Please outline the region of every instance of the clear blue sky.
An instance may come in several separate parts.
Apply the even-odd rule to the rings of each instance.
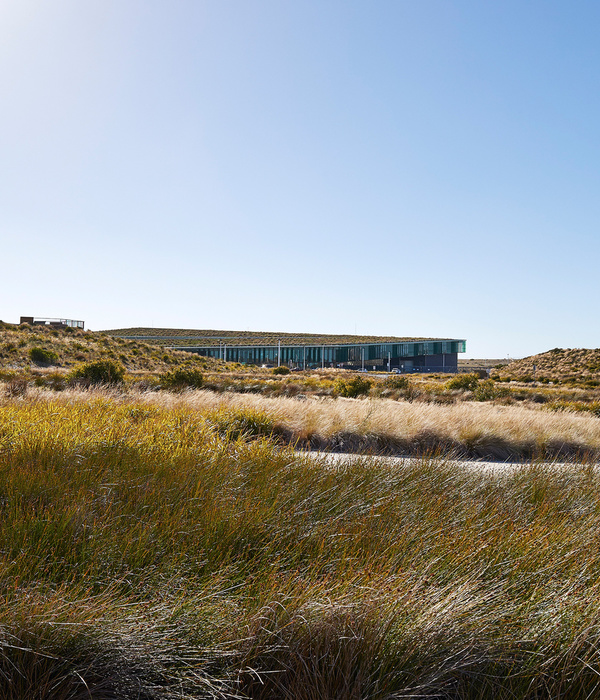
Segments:
[[[91,329],[138,326],[382,334],[467,338],[467,357],[518,357],[557,347],[599,347],[600,169],[600,3],[582,0],[362,0],[4,0],[0,5],[0,318],[9,322],[30,314],[82,318]]]

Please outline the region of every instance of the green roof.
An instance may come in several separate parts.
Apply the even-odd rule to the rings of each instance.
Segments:
[[[241,346],[276,346],[279,342],[283,345],[348,345],[415,342],[446,342],[458,340],[454,338],[438,338],[327,334],[243,331],[151,328],[136,327],[99,331],[109,335],[143,341],[151,344],[185,346],[218,346],[222,344]]]

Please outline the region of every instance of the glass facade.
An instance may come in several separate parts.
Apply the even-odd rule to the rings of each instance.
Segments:
[[[398,343],[370,343],[351,345],[283,345],[255,346],[225,345],[202,347],[181,347],[177,349],[195,352],[205,356],[245,364],[267,364],[274,365],[281,364],[296,367],[345,366],[379,365],[384,367],[389,362],[392,367],[403,367],[405,360],[415,360],[416,366],[438,369],[450,369],[456,365],[456,354],[466,351],[466,340],[430,340]]]

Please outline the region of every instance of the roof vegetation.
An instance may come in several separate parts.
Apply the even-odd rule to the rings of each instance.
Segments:
[[[101,332],[117,337],[126,338],[140,338],[157,345],[168,345],[189,346],[201,344],[205,346],[217,346],[222,343],[251,346],[276,345],[280,342],[284,345],[344,345],[374,343],[394,343],[451,340],[434,338],[361,335],[261,332],[225,330],[174,329],[137,327],[107,330]]]

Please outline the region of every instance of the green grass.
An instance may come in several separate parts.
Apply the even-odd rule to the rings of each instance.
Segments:
[[[89,393],[83,400],[6,398],[0,407],[0,698],[75,698],[292,698],[296,700],[423,697],[446,698],[590,698],[600,691],[600,548],[600,479],[594,467],[575,464],[558,469],[532,465],[494,476],[438,459],[421,459],[400,470],[367,458],[333,469],[323,461],[303,458],[271,439],[273,418],[249,409],[195,409],[180,402],[171,409],[116,394]]]

